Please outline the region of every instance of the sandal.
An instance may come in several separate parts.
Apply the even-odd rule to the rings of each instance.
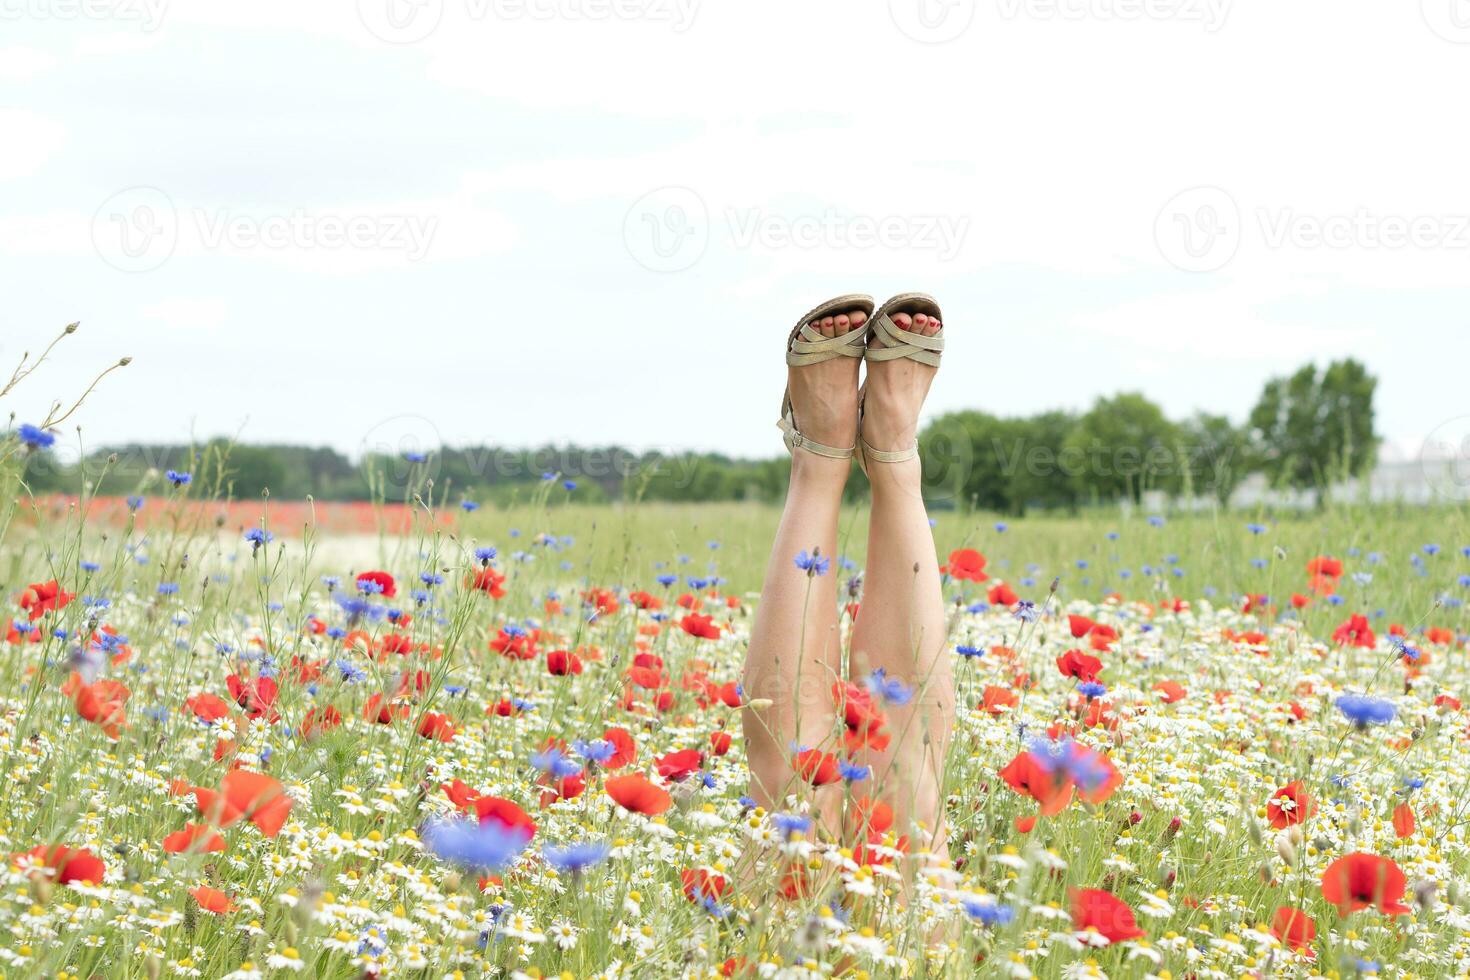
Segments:
[[[938,302],[925,293],[903,293],[888,299],[869,319],[869,336],[876,339],[877,345],[864,348],[867,361],[883,361],[907,358],[938,369],[945,344],[943,326],[934,336],[923,336],[901,329],[892,318],[895,314],[924,314],[944,321]],[[919,456],[917,437],[912,446],[902,450],[886,451],[874,449],[863,440],[861,423],[864,409],[866,380],[859,394],[859,412],[858,463],[866,475],[868,461],[891,463],[903,462]]]
[[[869,332],[864,328],[852,329],[842,336],[827,338],[809,326],[811,322],[834,314],[861,311],[871,317],[874,306],[873,297],[863,294],[850,294],[827,301],[803,316],[788,337],[786,359],[789,366],[796,367],[812,365],[839,357],[863,358]],[[783,398],[779,427],[783,433],[783,441],[790,453],[800,449],[822,456],[837,459],[853,458],[856,446],[841,450],[815,442],[798,431],[788,385]]]

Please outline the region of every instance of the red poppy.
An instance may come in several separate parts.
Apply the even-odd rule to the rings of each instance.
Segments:
[[[219,852],[226,849],[225,840],[208,825],[187,822],[184,829],[167,835],[163,838],[162,845],[165,852],[172,853],[188,852],[193,853]]]
[[[1104,669],[1102,662],[1097,658],[1084,653],[1080,650],[1073,649],[1068,651],[1063,655],[1056,658],[1057,667],[1063,676],[1071,677],[1083,682],[1092,682],[1096,681],[1098,673]]]
[[[1314,920],[1306,913],[1297,909],[1283,906],[1275,911],[1272,922],[1271,931],[1274,936],[1294,951],[1310,957],[1316,956],[1311,946],[1316,937],[1316,926]]]
[[[506,576],[492,567],[487,566],[472,574],[469,580],[470,588],[483,592],[495,599],[502,598],[506,593],[504,586]]]
[[[231,674],[226,679],[227,687],[233,700],[253,719],[265,717],[272,723],[280,719],[279,713],[274,706],[278,696],[278,685],[273,678],[264,676],[246,680],[235,674]]]
[[[60,884],[69,884],[78,882],[101,884],[106,872],[105,864],[88,850],[71,848],[59,845],[50,847],[41,845],[20,856],[28,857],[37,865],[53,872],[55,881]]]
[[[1018,793],[1032,797],[1041,805],[1041,814],[1050,816],[1060,812],[1071,802],[1075,786],[1068,780],[1060,777],[1044,768],[1029,751],[1023,751],[998,772],[1001,778]]]
[[[602,739],[614,745],[614,754],[602,764],[604,768],[611,770],[626,767],[636,760],[638,756],[637,746],[630,733],[619,726],[606,729]]]
[[[1094,931],[1105,939],[1109,944],[1141,938],[1146,933],[1138,928],[1133,912],[1127,904],[1106,890],[1076,890],[1073,894],[1073,927],[1078,932]]]
[[[1092,630],[1095,625],[1094,621],[1087,617],[1073,614],[1068,616],[1069,628],[1073,637],[1078,638],[1085,636]]]
[[[99,725],[110,739],[116,740],[126,723],[125,706],[131,695],[130,690],[120,682],[113,680],[99,680],[89,685],[80,685],[80,676],[73,672],[71,688],[78,715],[85,720]]]
[[[702,903],[705,899],[719,899],[728,889],[728,880],[722,875],[703,868],[697,869],[686,869],[681,872],[681,880],[684,893],[689,900]]]
[[[1345,916],[1354,911],[1366,908],[1376,908],[1384,914],[1395,915],[1409,914],[1410,909],[1401,902],[1406,889],[1407,881],[1405,874],[1391,859],[1364,852],[1354,852],[1332,862],[1322,874],[1322,890],[1325,901],[1338,907],[1340,915]]]
[[[64,591],[54,579],[48,582],[29,585],[20,597],[19,604],[22,609],[28,611],[30,620],[35,621],[48,612],[62,609],[75,598],[75,594]]]
[[[1113,627],[1096,622],[1089,631],[1089,642],[1092,649],[1099,651],[1107,651],[1118,638],[1118,633]]]
[[[1309,576],[1323,576],[1334,579],[1342,577],[1343,571],[1343,565],[1340,559],[1324,556],[1316,556],[1307,563],[1306,569]]]
[[[565,676],[582,673],[584,668],[582,660],[576,655],[564,650],[556,650],[547,652],[547,667],[548,673],[554,676]]]
[[[661,777],[675,781],[680,781],[701,770],[704,760],[703,754],[695,749],[687,749],[668,753],[655,761],[657,772]]]
[[[381,590],[380,594],[385,598],[391,598],[396,596],[396,585],[393,575],[383,571],[368,571],[360,574],[355,578],[360,587],[365,582],[378,586]]]
[[[1365,615],[1359,614],[1352,614],[1350,618],[1338,627],[1333,634],[1333,642],[1342,645],[1349,645],[1361,648],[1372,649],[1376,643],[1376,637]]]
[[[1461,702],[1456,696],[1445,694],[1440,694],[1435,698],[1433,703],[1435,707],[1448,711],[1459,711],[1463,707]]]
[[[805,749],[795,754],[793,761],[793,768],[801,777],[813,786],[820,786],[837,782],[841,777],[837,759],[834,755],[815,749]]]
[[[1019,597],[1007,583],[999,583],[987,591],[987,601],[993,605],[1010,607],[1020,602]]]
[[[1187,690],[1177,682],[1169,680],[1154,683],[1152,689],[1160,694],[1160,699],[1166,703],[1174,703],[1184,699],[1187,695]]]
[[[1392,823],[1397,837],[1402,839],[1412,837],[1416,829],[1416,821],[1412,807],[1407,803],[1402,803],[1395,808],[1392,815]]]
[[[886,728],[886,717],[873,700],[872,695],[866,688],[850,682],[838,682],[833,684],[832,690],[836,707],[844,722],[844,744],[848,753],[855,753],[865,748],[880,751],[886,749],[890,742],[890,736]]]
[[[342,717],[338,709],[330,705],[323,708],[311,708],[303,718],[298,729],[302,738],[309,740],[335,728],[341,725]]]
[[[629,600],[637,609],[655,611],[662,608],[663,604],[661,599],[652,595],[645,591],[635,591],[629,595]]]
[[[698,638],[711,639],[719,639],[721,634],[719,625],[715,625],[711,616],[694,613],[690,613],[682,618],[680,622],[681,628],[687,633]]]
[[[490,649],[510,659],[527,660],[535,659],[539,653],[538,643],[540,636],[540,630],[518,631],[510,632],[503,627],[489,645]]]
[[[986,581],[989,577],[984,571],[987,560],[985,556],[974,549],[965,548],[955,550],[950,553],[948,563],[940,570],[956,579],[978,582]]]
[[[1301,609],[1308,605],[1312,601],[1310,597],[1297,593],[1293,593],[1291,597],[1291,604],[1294,608]]]
[[[1293,825],[1300,824],[1315,814],[1317,809],[1315,801],[1306,791],[1302,781],[1293,781],[1280,788],[1271,795],[1266,807],[1268,820],[1274,829],[1281,830]]]
[[[985,712],[994,716],[998,716],[1019,705],[1019,699],[1015,693],[1009,689],[995,685],[987,685],[984,689],[981,703],[978,707]]]
[[[628,810],[649,816],[661,814],[668,810],[672,804],[672,799],[668,792],[652,783],[641,772],[609,778],[605,784],[605,790],[610,798],[619,805]]]
[[[237,907],[226,893],[204,886],[200,886],[190,890],[190,894],[195,898],[202,910],[215,914],[225,914],[235,911]]]
[[[201,813],[217,826],[227,826],[243,819],[255,824],[266,837],[275,837],[283,826],[292,806],[292,801],[278,781],[264,774],[242,770],[232,770],[223,777],[219,792],[195,786],[192,790]]]
[[[418,734],[424,738],[446,742],[452,741],[455,735],[455,727],[451,718],[446,714],[435,712],[426,712],[423,716],[418,727]]]
[[[724,756],[730,749],[732,742],[732,737],[728,732],[722,731],[711,732],[710,739],[713,754],[717,756]]]

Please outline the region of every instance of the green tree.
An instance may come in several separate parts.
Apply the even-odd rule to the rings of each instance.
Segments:
[[[1209,494],[1224,505],[1252,467],[1248,432],[1233,424],[1227,417],[1200,412],[1179,424],[1179,454],[1183,469],[1181,490],[1195,494]]]
[[[1098,501],[1110,501],[1127,498],[1140,503],[1143,492],[1153,489],[1176,491],[1179,485],[1178,429],[1164,414],[1161,408],[1138,393],[1124,393],[1108,398],[1099,398],[1090,411],[1082,416],[1063,447],[1063,465],[1080,495]]]
[[[1379,439],[1374,430],[1374,397],[1377,381],[1360,362],[1350,358],[1330,364],[1323,373],[1309,363],[1289,377],[1271,379],[1266,385],[1249,418],[1253,453],[1274,485],[1298,488],[1326,488],[1336,480],[1359,475],[1370,467],[1375,458]]]

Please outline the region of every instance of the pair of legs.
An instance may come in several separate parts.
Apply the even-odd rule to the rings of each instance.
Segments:
[[[768,810],[785,808],[787,796],[805,785],[792,768],[793,745],[842,754],[831,686],[849,674],[860,686],[877,668],[915,692],[908,705],[883,704],[892,740],[884,751],[867,750],[854,762],[870,766],[870,776],[852,788],[855,796],[873,795],[893,807],[895,830],[943,854],[942,771],[955,698],[946,648],[946,625],[935,546],[920,490],[921,460],[868,463],[872,499],[862,605],[851,633],[849,665],[842,665],[836,575],[815,579],[793,562],[802,550],[835,558],[841,497],[852,463],[797,450],[793,454],[790,485],[750,638],[743,685],[748,699],[760,699],[762,706],[744,709],[744,731],[752,776],[751,796]],[[804,435],[832,447],[854,446],[858,435],[858,359],[844,357],[788,370],[792,407]],[[920,411],[936,369],[907,359],[868,362],[862,439],[875,450],[901,450],[914,443]],[[865,329],[866,314],[856,311],[814,324],[825,337]],[[830,817],[843,800],[844,787],[839,783],[815,789],[815,812]],[[897,314],[892,318],[901,329],[930,337],[942,324],[924,315]],[[917,820],[926,832],[915,838]]]

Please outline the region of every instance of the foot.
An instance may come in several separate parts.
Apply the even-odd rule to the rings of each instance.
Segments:
[[[860,359],[853,357],[837,357],[817,364],[788,368],[788,380],[793,413],[798,431],[812,441],[838,449],[855,446],[857,427],[856,415],[858,378]],[[862,310],[854,310],[812,321],[809,325],[826,338],[833,338],[864,329],[868,316]]]
[[[918,418],[936,371],[933,367],[905,358],[868,362],[862,438],[873,449],[881,451],[901,451],[914,445],[917,434]],[[929,315],[900,313],[891,317],[901,330],[923,336],[935,336],[943,326],[939,320]],[[869,341],[872,347],[879,346],[876,337]]]

